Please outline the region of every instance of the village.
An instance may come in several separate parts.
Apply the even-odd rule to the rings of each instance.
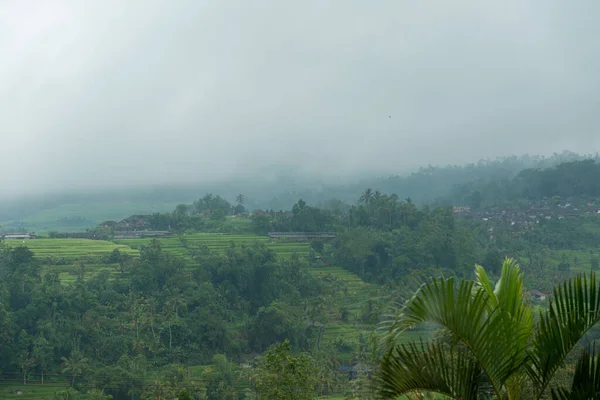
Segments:
[[[468,206],[453,206],[453,212],[457,218],[467,218],[478,219],[484,221],[498,221],[507,223],[511,225],[529,225],[537,223],[541,220],[550,220],[555,219],[559,220],[594,215],[600,215],[600,207],[596,203],[588,202],[581,204],[571,204],[570,202],[560,203],[550,200],[544,200],[536,203],[525,205],[520,207],[497,209],[484,209],[474,210]]]

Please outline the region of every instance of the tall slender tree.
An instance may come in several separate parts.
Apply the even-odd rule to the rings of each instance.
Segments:
[[[88,359],[84,357],[80,352],[74,351],[69,358],[63,357],[61,359],[63,362],[63,366],[62,373],[67,373],[71,375],[71,387],[75,384],[76,377],[81,375],[87,370],[88,366]]]
[[[372,203],[373,197],[373,192],[371,188],[367,188],[362,194],[360,198],[360,202],[366,204],[366,205],[370,205]]]
[[[245,199],[246,199],[244,195],[240,193],[236,197],[236,203],[239,205],[244,205]]]

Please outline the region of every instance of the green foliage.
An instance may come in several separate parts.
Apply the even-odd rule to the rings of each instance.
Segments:
[[[552,389],[552,400],[583,400],[596,398],[600,390],[600,356],[597,352],[594,346],[581,352],[573,374],[572,384],[570,388],[563,387],[556,389]]]
[[[407,224],[399,227],[391,232],[370,229],[366,227],[357,227],[340,234],[333,244],[335,263],[351,270],[367,281],[388,282],[408,274],[414,269],[433,267],[439,270],[446,270],[460,275],[466,273],[470,265],[476,262],[476,254],[473,245],[474,237],[471,231],[457,224],[450,209],[437,208],[430,211],[424,210],[419,212],[408,202],[402,206],[408,213],[405,218],[399,218],[399,224],[406,220]]]
[[[551,168],[542,169],[536,168],[524,169],[514,176],[507,176],[504,180],[493,177],[466,182],[455,189],[453,193],[448,196],[449,200],[454,203],[470,205],[476,210],[483,206],[504,206],[517,203],[526,199],[531,200],[551,199],[556,206],[562,199],[577,198],[593,198],[600,197],[600,166],[595,158],[562,163]]]
[[[76,400],[81,399],[81,396],[79,392],[71,388],[68,389],[63,391],[59,391],[55,393],[52,399],[53,400]]]
[[[494,275],[498,275],[501,270],[503,261],[501,252],[496,249],[491,248],[487,251],[483,260],[482,265],[487,271]]]
[[[323,241],[321,240],[313,240],[310,245],[312,249],[320,253],[324,251],[325,245]]]
[[[225,238],[225,246],[199,251],[187,266],[158,241],[140,240],[139,256],[130,258],[122,249],[130,247],[114,245],[99,255],[110,261],[127,261],[131,265],[118,273],[92,275],[86,272],[86,278],[61,283],[56,272],[46,271],[42,279],[37,253],[28,254],[25,248],[0,247],[0,277],[0,352],[0,368],[22,372],[24,382],[44,379],[54,382],[56,374],[69,376],[60,381],[82,391],[92,385],[105,390],[104,395],[138,399],[160,395],[178,396],[184,389],[194,398],[236,398],[240,391],[237,367],[241,355],[256,349],[262,350],[279,340],[288,338],[304,348],[310,347],[316,331],[309,322],[303,303],[315,304],[337,286],[308,272],[306,262],[294,255],[295,249],[307,249],[309,244],[269,245],[255,243],[255,237],[244,237],[235,247],[236,239],[220,235],[216,239]],[[162,369],[180,364],[205,364],[210,362],[221,371],[215,378],[204,374],[197,382],[189,377],[187,372]],[[61,240],[67,247],[59,250],[67,253],[69,243],[88,243],[77,239],[37,239],[29,242],[35,250],[45,248],[43,242],[47,240],[55,246],[53,250],[58,253]],[[216,236],[184,236],[172,239],[194,251],[196,243]],[[236,360],[224,363],[213,357],[218,352]],[[337,304],[329,302],[326,308],[336,314]],[[58,396],[80,396],[71,390]],[[235,365],[232,376],[228,371],[223,365]]]
[[[82,375],[88,368],[88,359],[82,355],[79,351],[72,351],[71,356],[67,358],[68,357],[61,357],[62,363],[62,373],[71,375],[71,385],[74,385],[76,377]]]
[[[533,311],[524,301],[522,274],[514,261],[506,259],[499,282],[493,287],[482,267],[476,267],[477,280],[435,279],[423,286],[405,306],[382,342],[384,354],[379,367],[376,380],[381,398],[391,398],[421,390],[440,393],[456,398],[478,398],[484,394],[499,399],[521,398],[528,389],[532,398],[541,399],[553,382],[553,398],[577,398],[591,392],[597,383],[595,364],[588,353],[582,353],[570,390],[576,397],[568,397],[569,389],[554,381],[567,356],[590,328],[600,320],[599,287],[593,274],[589,278],[581,276],[566,282],[556,288],[548,310],[542,313],[536,327],[533,323]],[[452,343],[438,338],[427,344],[398,345],[397,340],[407,329],[424,322],[436,322],[453,337]]]
[[[545,290],[560,279],[594,267],[595,247],[600,237],[600,219],[595,215],[563,220],[541,220],[533,225],[513,226],[501,219],[457,218],[450,207],[418,207],[410,200],[367,188],[355,206],[332,200],[325,208],[314,207],[299,199],[290,211],[245,213],[243,196],[234,207],[221,197],[208,195],[192,204],[178,204],[172,212],[155,214],[149,218],[154,229],[171,229],[176,235],[159,238],[118,239],[114,242],[83,239],[39,239],[0,246],[0,370],[16,372],[22,382],[48,380],[83,391],[95,386],[114,398],[167,398],[222,399],[256,398],[265,387],[257,384],[285,378],[267,371],[265,357],[255,364],[253,356],[284,343],[307,353],[281,355],[282,360],[302,359],[315,370],[311,396],[345,392],[357,398],[369,398],[368,384],[373,369],[365,337],[391,302],[405,303],[403,319],[394,326],[395,337],[388,344],[390,367],[386,372],[390,378],[401,373],[407,379],[391,383],[391,392],[427,381],[444,386],[441,390],[460,398],[474,384],[478,392],[508,394],[541,388],[551,375],[545,394],[575,393],[569,380],[574,361],[567,356],[562,364],[550,359],[531,360],[531,347],[534,340],[530,309],[517,300],[523,294],[523,278],[514,268],[500,269],[504,254],[520,258],[529,287]],[[294,242],[253,235],[252,230],[263,235],[269,231],[335,231],[338,238]],[[433,341],[409,343],[415,339],[434,336],[421,323],[439,323],[452,334],[436,336]],[[493,287],[484,271],[478,268],[476,281],[462,281],[479,261],[493,277],[500,275],[500,284]],[[548,324],[575,326],[587,332],[589,321],[554,318]],[[340,364],[351,370],[352,383],[342,383]],[[559,307],[577,315],[579,306],[553,300]],[[488,213],[487,193],[481,189],[481,213]],[[573,343],[565,342],[555,347],[568,355]],[[444,307],[436,307],[430,299],[451,299]],[[413,362],[391,365],[401,357]],[[411,300],[414,289],[424,284],[419,294]],[[598,333],[592,330],[585,340],[592,340]],[[552,200],[557,208],[562,197]],[[60,380],[54,374],[69,376]]]
[[[95,389],[91,389],[87,394],[87,399],[90,400],[109,400],[113,398],[113,396],[106,394],[105,394],[103,390]]]
[[[313,399],[315,387],[317,383],[316,369],[313,360],[306,355],[302,354],[298,356],[294,356],[291,352],[292,347],[287,340],[282,343],[277,344],[270,348],[259,361],[259,365],[255,376],[258,399],[289,400],[295,399],[299,400],[306,399]]]

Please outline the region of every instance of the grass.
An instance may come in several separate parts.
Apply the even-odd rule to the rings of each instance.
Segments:
[[[49,383],[42,385],[38,383],[32,383],[25,385],[20,385],[12,383],[4,383],[0,384],[0,399],[18,399],[22,400],[37,399],[51,399],[55,393],[67,389],[68,385],[66,384],[54,382]],[[13,390],[21,390],[23,394],[13,394]]]

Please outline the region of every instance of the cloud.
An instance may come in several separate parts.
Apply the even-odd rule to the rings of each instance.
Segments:
[[[165,0],[51,1],[10,0],[0,5],[0,152],[3,190],[14,192],[54,190],[63,187],[93,187],[168,182],[211,181],[242,176],[252,180],[285,169],[335,180],[375,173],[398,173],[420,165],[468,162],[513,153],[549,153],[566,149],[593,153],[600,148],[597,71],[600,59],[600,44],[594,39],[600,31],[593,17],[600,11],[600,3],[589,0],[572,5],[558,0],[523,2],[513,0],[497,3],[477,1],[381,1],[373,3],[355,0],[308,1],[229,1]]]

